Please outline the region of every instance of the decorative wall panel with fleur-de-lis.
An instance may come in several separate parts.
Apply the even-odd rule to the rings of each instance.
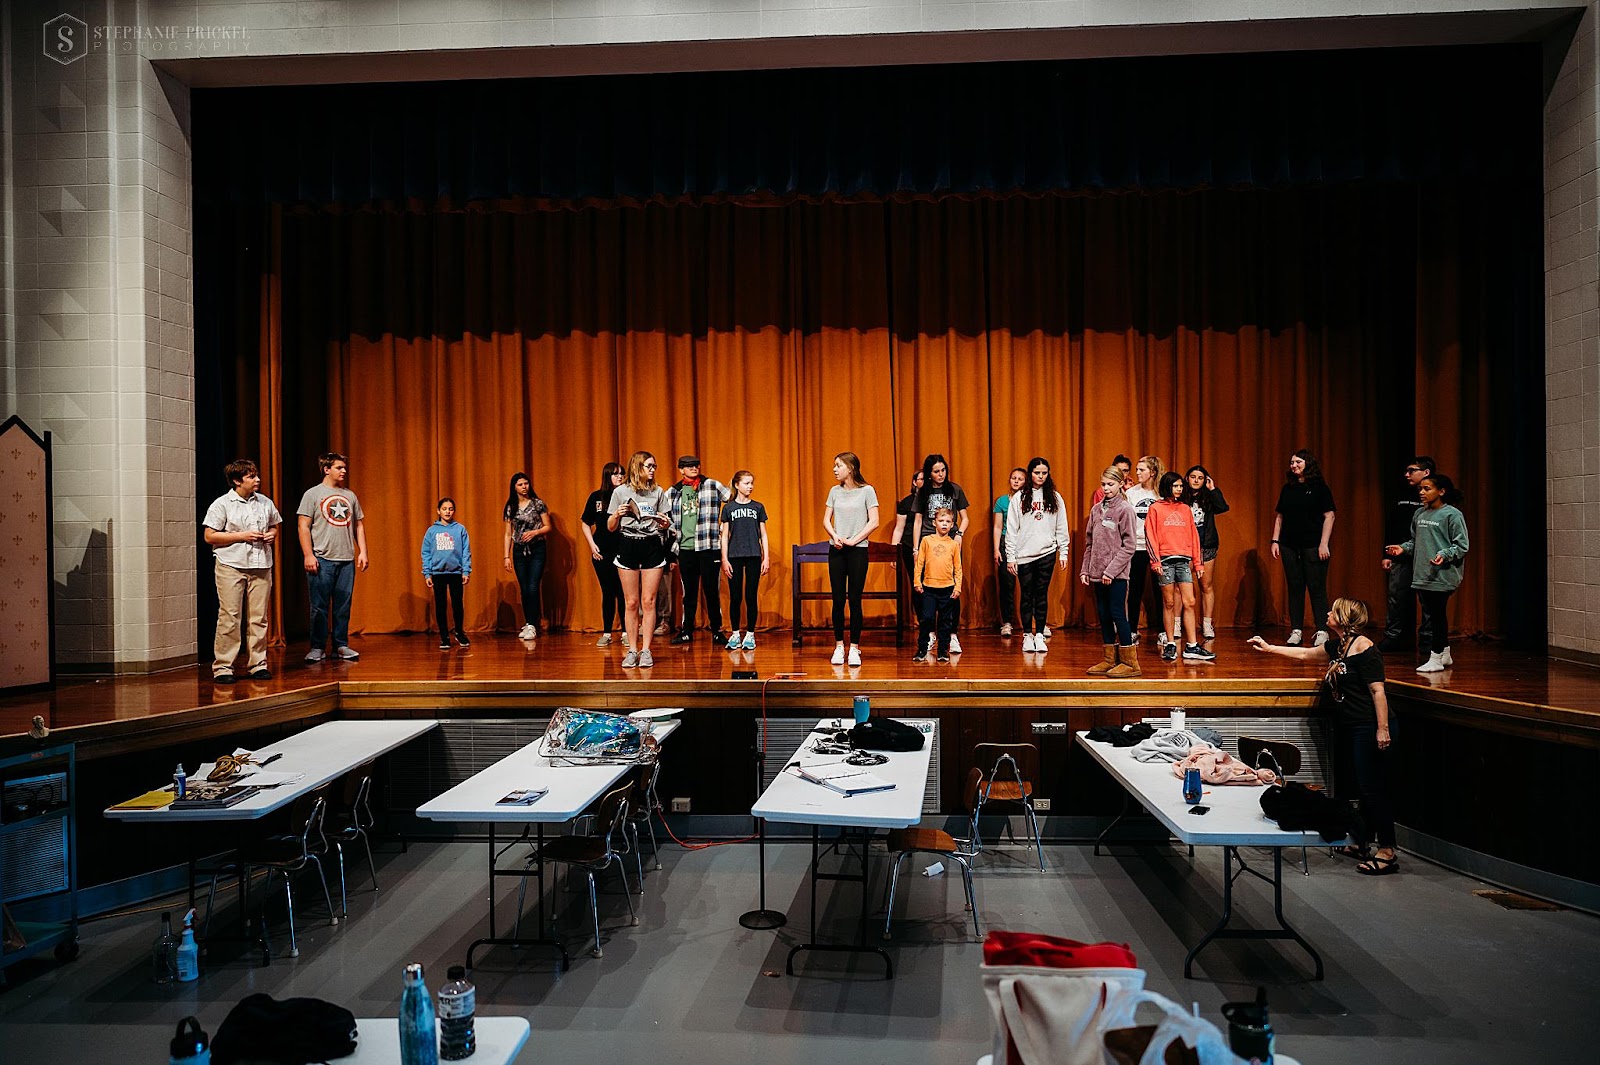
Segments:
[[[7,588],[5,618],[8,639],[0,644],[0,690],[51,683],[53,676],[50,635],[53,622],[49,553],[51,530],[50,515],[48,440],[33,433],[20,419],[13,417],[0,426],[0,498],[10,502],[0,513],[0,540],[8,549],[0,552],[0,584]]]

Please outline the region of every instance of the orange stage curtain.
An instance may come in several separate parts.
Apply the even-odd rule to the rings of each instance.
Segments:
[[[880,497],[883,541],[894,527],[894,504],[926,452],[943,452],[972,503],[963,626],[990,629],[996,615],[991,508],[1011,469],[1040,454],[1051,460],[1077,542],[1097,476],[1115,453],[1160,455],[1170,469],[1205,463],[1233,507],[1219,520],[1218,625],[1279,624],[1285,611],[1282,571],[1267,551],[1274,502],[1292,449],[1317,451],[1339,506],[1329,592],[1366,598],[1381,624],[1385,589],[1377,558],[1403,459],[1430,448],[1467,481],[1469,522],[1491,504],[1484,342],[1472,332],[1488,256],[1461,217],[1435,217],[1416,189],[1388,188],[756,206],[725,204],[541,210],[295,210],[270,220],[274,251],[262,289],[262,357],[285,392],[280,417],[281,506],[290,515],[325,449],[346,452],[365,512],[373,569],[358,580],[352,629],[359,632],[421,631],[431,625],[431,599],[420,578],[419,543],[440,496],[453,496],[473,539],[474,575],[466,594],[470,629],[507,631],[519,623],[515,579],[501,569],[501,511],[512,472],[528,471],[556,522],[542,591],[549,625],[596,629],[600,595],[576,519],[605,462],[649,449],[669,482],[679,453],[700,454],[706,474],[725,481],[747,467],[769,512],[774,565],[761,590],[762,626],[789,624],[790,545],[818,540],[833,454],[854,450]],[[1476,544],[1453,627],[1494,630],[1499,616],[1491,554]],[[1052,584],[1051,622],[1092,623],[1093,604],[1077,581],[1074,567]],[[287,631],[304,632],[304,586],[292,541],[283,557]],[[1443,383],[1452,391],[1419,415],[1415,396]],[[867,609],[882,624],[887,603]]]

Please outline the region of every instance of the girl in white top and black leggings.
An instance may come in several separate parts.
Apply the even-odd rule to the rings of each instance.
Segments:
[[[863,624],[862,597],[868,566],[868,537],[879,526],[879,503],[874,489],[862,479],[859,457],[851,451],[837,454],[831,468],[837,484],[830,490],[825,507],[823,522],[830,544],[828,563],[832,601],[832,619],[836,646],[830,662],[834,665],[860,666],[861,662],[859,646]],[[850,639],[848,649],[845,642],[844,617],[847,599],[850,611]]]

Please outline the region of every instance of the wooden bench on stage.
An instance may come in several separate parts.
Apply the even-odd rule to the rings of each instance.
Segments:
[[[807,563],[827,565],[830,544],[826,540],[792,547],[792,589],[793,645],[799,647],[802,642],[802,602],[808,600],[831,600],[831,591],[805,591],[802,587],[802,566]],[[895,604],[895,642],[897,646],[903,645],[905,621],[901,607],[901,595],[900,582],[904,576],[899,549],[894,545],[868,541],[869,574],[873,564],[888,564],[894,567],[896,576],[893,590],[863,591],[862,600],[892,600]]]

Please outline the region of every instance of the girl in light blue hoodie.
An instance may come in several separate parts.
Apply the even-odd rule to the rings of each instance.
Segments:
[[[450,629],[447,625],[447,597],[453,610],[454,634],[459,645],[465,648],[471,644],[464,632],[463,591],[471,572],[471,552],[469,536],[464,526],[454,520],[456,506],[453,499],[445,496],[437,505],[438,519],[425,532],[421,547],[422,572],[426,585],[433,590],[435,611],[440,640],[439,650],[450,650]]]

